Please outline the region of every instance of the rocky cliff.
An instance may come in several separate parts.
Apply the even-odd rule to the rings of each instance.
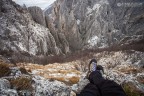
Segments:
[[[33,21],[32,17],[28,11],[28,10],[21,7],[12,1],[10,0],[1,0],[0,3],[0,49],[1,51],[5,50],[9,51],[10,50],[16,52],[27,52],[34,55],[39,55],[56,54],[60,54],[60,48],[57,47],[56,42],[53,36],[50,32],[48,28],[46,28],[41,25],[39,25],[44,23],[40,21],[36,21],[40,23],[41,24],[38,24]],[[39,9],[37,8],[37,10],[41,10]],[[37,14],[36,12],[35,14]],[[42,17],[41,19],[43,19]]]
[[[53,37],[57,37],[60,35],[58,34],[63,34],[65,36],[66,40],[69,44],[70,48],[75,49],[87,48],[98,47],[106,47],[115,44],[120,43],[124,40],[127,40],[131,38],[134,39],[140,39],[144,38],[144,9],[144,2],[141,0],[127,0],[129,1],[121,0],[58,0],[53,4],[52,4],[50,8],[45,11],[47,26],[53,34],[57,34]]]
[[[106,47],[115,44],[119,44],[128,43],[133,40],[137,40],[144,39],[143,17],[144,11],[143,12],[144,4],[141,0],[133,1],[135,0],[130,0],[126,2],[125,0],[58,0],[53,3],[48,9],[44,10],[44,16],[42,11],[39,7],[35,7],[23,8],[11,1],[7,0],[2,0],[0,3],[1,7],[0,8],[0,37],[0,46],[2,46],[0,50],[10,50],[18,52],[23,52],[21,51],[27,52],[34,55],[43,55],[54,54],[69,53],[69,52],[83,49],[88,48]]]
[[[34,19],[34,21],[46,27],[46,24],[44,15],[42,9],[38,7],[34,6],[35,7],[29,7],[28,9],[31,14],[33,19]]]

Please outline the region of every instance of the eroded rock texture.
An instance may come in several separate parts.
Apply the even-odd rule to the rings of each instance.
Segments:
[[[125,38],[142,39],[144,34],[144,9],[144,2],[141,0],[127,0],[129,1],[121,0],[57,0],[50,8],[45,11],[47,25],[50,30],[53,34],[57,34],[53,37],[58,38],[60,33],[65,35],[66,40],[69,44],[70,48],[75,49],[87,48],[98,47],[104,47],[119,43],[125,39]]]
[[[35,22],[36,22],[44,26],[46,26],[45,18],[43,12],[44,11],[40,8],[35,6],[31,7],[28,8],[28,9],[32,16]]]
[[[134,1],[136,0],[131,0],[127,1],[123,0],[58,0],[53,3],[48,9],[44,10],[45,17],[42,11],[39,7],[30,7],[28,12],[27,8],[23,8],[11,1],[6,0],[2,0],[0,3],[1,7],[0,8],[0,37],[0,42],[1,50],[11,50],[19,52],[24,51],[34,55],[39,55],[56,54],[67,53],[88,48],[107,47],[112,45],[122,43],[120,44],[127,43],[137,40],[144,39],[144,22],[143,24],[144,18],[144,3],[140,0]]]
[[[1,0],[0,3],[0,50],[11,50],[15,52],[27,52],[34,55],[39,55],[56,54],[60,54],[60,48],[57,47],[55,39],[48,29],[34,22],[28,10],[21,7],[15,3],[10,0]]]

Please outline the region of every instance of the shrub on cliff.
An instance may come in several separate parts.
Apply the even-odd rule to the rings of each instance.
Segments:
[[[13,89],[14,88],[17,90],[33,90],[31,83],[32,79],[30,78],[23,77],[19,77],[19,78],[9,80]]]
[[[123,83],[123,88],[127,95],[128,96],[144,96],[144,93],[140,92],[132,83],[125,83],[124,85]]]
[[[6,64],[2,62],[0,62],[0,78],[6,76],[8,76],[11,72],[11,71],[7,64]]]

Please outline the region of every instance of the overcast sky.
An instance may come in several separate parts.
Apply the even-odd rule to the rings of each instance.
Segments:
[[[21,5],[25,4],[27,7],[32,6],[38,6],[42,8],[43,9],[44,9],[54,2],[56,0],[12,0],[15,1],[17,3]]]

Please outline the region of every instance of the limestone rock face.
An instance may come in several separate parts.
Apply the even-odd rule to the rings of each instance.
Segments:
[[[41,77],[40,79],[39,76],[35,76],[35,78],[33,78],[33,79],[35,83],[34,82],[35,90],[35,96],[70,96],[71,89],[63,83],[58,81],[52,81],[46,80]]]
[[[29,7],[28,9],[30,13],[31,14],[33,19],[34,19],[34,21],[46,27],[45,16],[44,18],[43,10],[41,8],[34,6],[33,7]]]
[[[80,36],[81,36],[79,32],[78,25],[77,27],[77,22],[74,16],[74,11],[69,8],[66,4],[68,2],[70,2],[70,6],[71,5],[71,1],[61,0],[59,0],[55,2],[52,6],[52,7],[45,11],[46,18],[46,22],[48,27],[53,35],[54,34],[56,35],[53,37],[57,38],[58,43],[65,46],[62,46],[66,49],[66,53],[69,50],[68,47],[69,46],[71,50],[76,50],[81,48],[82,46],[82,40]],[[59,37],[61,38],[58,38]]]
[[[88,47],[86,48],[97,47],[105,47],[118,43],[122,40],[126,38],[132,38],[136,37],[135,39],[140,37],[138,36],[140,36],[144,37],[144,9],[143,11],[144,6],[143,2],[140,0],[134,1],[136,0],[131,0],[127,1],[123,0],[58,0],[53,4],[52,4],[50,8],[45,11],[46,19],[46,21],[48,25],[48,27],[53,34],[58,34],[54,37],[58,37],[60,35],[57,35],[60,33],[64,34],[68,43],[69,43],[70,48],[74,49],[78,49]]]
[[[130,0],[126,2],[125,0],[58,0],[53,3],[47,10],[44,10],[44,16],[42,10],[38,7],[29,7],[29,11],[25,8],[21,7],[10,0],[1,0],[0,3],[0,46],[0,50],[10,50],[18,52],[23,52],[21,51],[27,52],[34,55],[42,55],[53,54],[68,53],[72,51],[80,50],[82,49],[89,48],[106,47],[114,44],[137,40],[144,39],[144,25],[143,20],[144,22],[144,15],[143,17],[144,11],[143,12],[144,4],[140,0],[134,1],[136,0]]]
[[[4,79],[1,79],[0,77],[0,95],[3,96],[18,96],[18,94],[16,90],[10,89],[10,82],[8,80]]]
[[[59,47],[58,49],[55,39],[48,29],[41,25],[34,22],[28,10],[21,7],[12,1],[10,0],[1,0],[0,3],[0,50],[11,50],[15,52],[27,52],[34,55],[39,55],[56,54],[60,54],[61,50]],[[37,10],[39,10],[38,8]],[[36,12],[35,14],[37,14]]]

